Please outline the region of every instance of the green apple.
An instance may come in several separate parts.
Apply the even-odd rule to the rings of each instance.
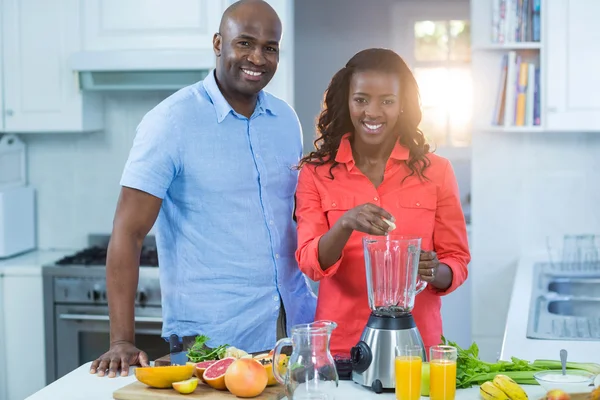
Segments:
[[[423,362],[422,365],[421,386],[421,396],[424,396],[429,397],[430,389],[430,364],[427,362]]]

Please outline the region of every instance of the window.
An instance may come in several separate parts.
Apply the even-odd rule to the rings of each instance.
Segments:
[[[470,25],[468,20],[456,20],[434,21],[424,20],[414,22],[414,50],[412,67],[419,86],[423,113],[423,119],[420,127],[428,139],[437,147],[459,147],[470,146],[471,133],[472,107],[472,80],[470,66]]]
[[[394,47],[408,64],[414,74],[419,86],[423,115],[420,128],[434,148],[439,149],[438,154],[454,158],[470,158],[471,133],[472,129],[472,86],[471,61],[471,45],[469,13],[469,1],[448,1],[424,0],[414,1],[406,0],[395,5],[393,14],[394,22]]]

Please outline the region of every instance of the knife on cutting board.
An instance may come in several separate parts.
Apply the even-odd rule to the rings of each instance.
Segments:
[[[170,353],[170,361],[171,365],[186,365],[187,359],[187,355],[183,348],[183,344],[177,335],[173,334],[169,337]]]

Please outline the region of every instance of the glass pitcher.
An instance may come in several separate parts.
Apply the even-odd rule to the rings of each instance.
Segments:
[[[273,369],[274,376],[279,383],[285,385],[287,399],[292,400],[334,400],[336,391],[338,387],[338,376],[333,357],[330,353],[329,344],[332,331],[336,328],[337,324],[331,321],[316,321],[312,323],[292,326],[291,338],[283,338],[276,343],[273,356],[273,365],[277,365],[282,348],[289,345],[293,348],[285,373],[283,377],[277,367]]]
[[[418,277],[418,267],[420,255],[421,238],[412,236],[386,235],[388,236],[367,236],[363,238],[363,242],[369,304],[373,314],[380,316],[396,316],[412,312],[414,305],[415,296],[423,290],[427,284]]]

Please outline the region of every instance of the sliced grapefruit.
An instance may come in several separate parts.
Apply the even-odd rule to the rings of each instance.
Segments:
[[[214,364],[218,360],[208,360],[210,361],[205,361],[194,364],[195,366],[195,375],[199,378],[203,380],[203,375],[205,371],[210,365]]]
[[[194,369],[194,365],[182,365],[180,366],[140,367],[135,369],[135,375],[138,380],[139,381],[151,387],[158,388],[168,388],[172,387],[172,383],[190,379],[193,375]]]
[[[211,365],[207,367],[203,374],[203,380],[210,386],[216,389],[221,390],[226,390],[225,378],[225,374],[228,368],[237,359],[233,357],[228,357],[222,359],[215,362]]]
[[[194,377],[187,380],[178,382],[174,382],[172,385],[174,389],[178,392],[182,394],[189,394],[193,392],[194,392],[197,387],[198,383],[198,378]]]

